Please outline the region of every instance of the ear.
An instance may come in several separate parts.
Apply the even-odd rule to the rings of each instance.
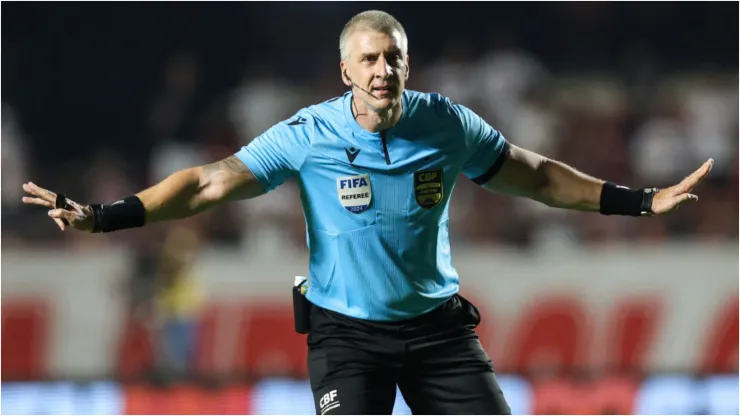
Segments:
[[[410,68],[409,63],[409,56],[407,55],[405,59],[405,80],[407,81],[409,77]]]
[[[346,65],[345,61],[340,61],[340,69],[341,77],[343,82],[346,86],[351,87],[351,83],[346,73],[347,69],[347,65]]]

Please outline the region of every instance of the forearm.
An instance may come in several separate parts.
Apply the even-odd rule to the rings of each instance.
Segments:
[[[253,198],[264,193],[264,188],[247,167],[234,155],[207,165],[187,169],[176,172],[158,184],[137,194],[146,211],[146,222],[153,222],[180,219],[197,214],[224,202]]]
[[[95,232],[109,232],[128,228],[139,227],[147,223],[185,218],[200,213],[221,203],[254,197],[263,193],[264,189],[262,185],[251,172],[235,155],[211,164],[182,170],[174,173],[161,182],[135,195],[113,203],[104,205],[96,204],[89,207],[91,215],[82,219],[92,218],[94,222],[93,226],[83,225]]]
[[[604,181],[585,174],[561,162],[543,158],[536,171],[537,179],[532,198],[549,206],[553,207],[584,211],[599,211],[601,194],[603,189]]]
[[[201,212],[217,203],[217,199],[207,198],[207,188],[201,179],[203,167],[194,167],[176,172],[157,184],[137,194],[145,209],[147,223],[185,218]]]
[[[485,186],[489,190],[515,196],[519,196],[538,201],[552,207],[586,211],[599,211],[600,207],[601,192],[604,182],[580,172],[564,163],[553,160],[533,152],[512,145],[509,152],[501,157],[507,157],[500,170]]]

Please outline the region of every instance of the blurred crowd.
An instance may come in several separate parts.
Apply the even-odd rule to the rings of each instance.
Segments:
[[[565,162],[589,174],[629,186],[665,186],[675,184],[711,156],[716,161],[713,172],[698,191],[700,202],[663,217],[646,220],[583,214],[551,209],[531,201],[489,194],[466,179],[459,180],[452,197],[451,213],[453,248],[473,244],[497,244],[526,248],[549,244],[595,245],[617,241],[661,242],[687,239],[713,241],[736,240],[738,231],[738,88],[736,71],[712,63],[667,69],[656,64],[655,50],[638,42],[630,44],[616,66],[602,66],[584,71],[551,64],[523,46],[515,31],[499,30],[491,33],[482,46],[465,37],[448,37],[436,54],[414,59],[415,38],[410,38],[411,66],[409,89],[440,93],[475,110],[514,144]],[[101,237],[60,232],[41,210],[21,205],[21,183],[29,179],[85,202],[110,202],[161,180],[174,171],[226,157],[276,123],[289,117],[301,108],[345,93],[338,71],[338,55],[326,60],[336,66],[310,70],[296,78],[278,70],[280,57],[263,56],[246,62],[237,82],[203,95],[203,85],[213,85],[211,74],[204,70],[208,59],[196,51],[179,48],[166,53],[160,65],[150,66],[150,98],[134,102],[141,111],[127,114],[125,123],[136,125],[142,139],[132,140],[125,153],[101,142],[72,159],[61,161],[52,170],[34,159],[45,151],[28,147],[34,142],[11,98],[2,100],[2,246],[48,245],[90,249],[119,244],[147,244],[168,224]],[[291,180],[277,190],[254,200],[228,205],[180,223],[192,227],[207,244],[253,251],[292,248],[305,251],[305,228],[297,188]],[[105,102],[105,112],[117,112],[115,101]],[[326,54],[336,53],[334,44],[321,46]]]
[[[734,75],[714,72],[677,74],[650,80],[641,72],[628,79],[622,74],[577,75],[552,73],[534,56],[513,46],[492,49],[479,57],[466,53],[464,44],[450,43],[442,57],[423,66],[412,66],[411,88],[423,91],[436,91],[474,109],[515,144],[565,162],[589,174],[631,186],[667,186],[679,181],[711,156],[716,162],[713,173],[698,191],[701,202],[663,218],[639,221],[627,218],[608,218],[550,209],[530,201],[487,194],[465,178],[459,181],[452,198],[452,236],[462,244],[497,243],[524,247],[540,242],[587,244],[617,240],[663,241],[672,238],[723,240],[737,238],[738,165],[737,154],[738,122],[737,80]],[[336,71],[309,85],[294,85],[290,80],[272,76],[268,68],[258,68],[245,74],[243,82],[194,119],[200,124],[194,141],[178,140],[177,130],[187,116],[194,88],[199,81],[197,56],[189,55],[173,55],[163,71],[159,97],[149,105],[147,120],[150,136],[161,138],[152,145],[144,181],[131,178],[125,169],[130,162],[113,152],[100,151],[90,161],[83,176],[76,168],[60,173],[69,183],[82,185],[74,195],[85,201],[112,201],[161,180],[176,170],[205,163],[230,155],[276,122],[288,118],[302,107],[345,92]],[[290,244],[301,250],[305,245],[305,230],[297,187],[291,181],[269,194],[251,201],[223,207],[190,220],[211,243],[262,249]],[[4,102],[2,124],[3,244],[20,244],[31,234],[36,241],[78,242],[98,247],[111,239],[87,238],[72,234],[63,237],[40,210],[20,206],[21,184],[29,178],[33,163],[26,155],[24,132],[16,121],[12,106]]]

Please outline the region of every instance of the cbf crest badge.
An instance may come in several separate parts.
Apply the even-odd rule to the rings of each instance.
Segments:
[[[414,173],[414,190],[417,203],[422,207],[428,209],[435,207],[443,200],[443,173],[442,169],[431,169],[427,170],[418,171]]]
[[[351,176],[337,178],[337,190],[340,203],[344,208],[353,213],[358,213],[367,209],[371,203],[372,197],[372,190],[369,174],[362,174]]]

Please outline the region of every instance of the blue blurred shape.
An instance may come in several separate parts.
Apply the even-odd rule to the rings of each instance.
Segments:
[[[701,396],[705,401],[703,407],[709,414],[716,415],[723,415],[732,414],[736,415],[740,413],[740,408],[739,404],[740,398],[739,391],[740,385],[739,380],[737,375],[724,375],[722,376],[712,376],[707,378],[703,383],[704,391]]]
[[[123,392],[116,384],[105,382],[96,382],[85,384],[78,384],[71,382],[56,382],[50,383],[28,382],[26,383],[3,383],[0,397],[3,414],[21,415],[40,414],[56,415],[81,414],[122,414],[124,410]]]
[[[698,397],[699,392],[697,384],[693,378],[686,376],[656,376],[645,380],[638,391],[635,401],[635,414],[648,414],[652,415],[675,414],[692,414],[698,406]]]
[[[2,388],[0,392],[0,399],[3,414],[19,415],[41,414],[35,409],[39,401],[39,389],[42,383],[23,383],[15,382],[13,383],[2,383]]]
[[[39,399],[39,413],[53,415],[74,414],[76,397],[75,390],[75,385],[71,382],[54,382],[40,385],[38,395]]]
[[[125,410],[125,399],[123,390],[118,384],[111,382],[96,382],[78,386],[76,393],[75,410],[72,414],[81,415],[101,415],[122,414]]]
[[[738,403],[739,396],[738,389],[739,385],[737,376],[722,375],[708,377],[704,379],[696,379],[689,376],[657,376],[646,379],[638,392],[635,405],[635,414],[738,414],[740,410]]]
[[[532,390],[530,382],[521,377],[512,375],[497,375],[497,379],[503,393],[511,409],[512,415],[530,415],[533,411],[533,405]]]
[[[277,414],[306,415],[315,415],[312,392],[308,381],[299,381],[287,379],[282,379],[270,378],[256,383],[252,391],[252,413],[264,415]]]
[[[411,415],[412,413],[409,407],[405,401],[401,392],[397,386],[396,396],[394,406],[392,413],[394,415]]]

